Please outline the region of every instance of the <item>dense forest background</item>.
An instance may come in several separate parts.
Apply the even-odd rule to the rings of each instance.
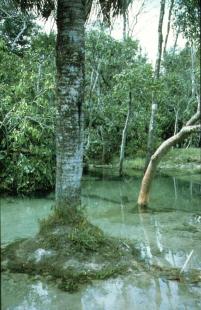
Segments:
[[[109,33],[105,25],[97,22],[95,28],[86,31],[86,59],[85,66],[86,72],[85,101],[84,108],[85,114],[84,163],[108,164],[114,161],[119,155],[122,135],[129,107],[131,114],[127,134],[125,154],[127,158],[146,157],[148,131],[151,112],[150,108],[153,92],[157,98],[158,102],[156,146],[169,137],[178,132],[196,110],[197,104],[195,89],[200,83],[200,58],[199,47],[193,45],[191,40],[187,40],[185,48],[181,50],[175,46],[165,51],[162,58],[160,80],[154,79],[154,67],[142,52],[139,42],[128,36],[122,40],[115,40]],[[36,17],[31,14],[24,14],[9,6],[3,1],[1,6],[0,41],[0,75],[1,85],[0,98],[1,102],[0,111],[0,168],[1,172],[0,183],[0,190],[15,193],[29,193],[52,190],[55,185],[55,166],[56,162],[55,147],[55,51],[56,33],[45,34],[38,25]],[[199,147],[201,143],[199,135],[195,135],[181,142],[177,147]],[[191,31],[196,34],[196,28]],[[186,35],[192,37],[192,33]]]

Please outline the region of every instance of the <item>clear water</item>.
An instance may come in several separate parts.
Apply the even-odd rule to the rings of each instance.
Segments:
[[[165,266],[174,266],[182,268],[191,252],[191,257],[185,269],[195,268],[201,271],[201,183],[186,182],[170,177],[157,177],[153,185],[149,213],[139,213],[135,205],[141,180],[137,177],[126,178],[122,181],[114,178],[85,177],[83,181],[82,200],[86,208],[86,212],[90,220],[110,235],[131,240],[140,250],[142,256],[151,263],[155,263]],[[51,283],[43,282],[36,278],[32,278],[26,275],[5,273],[2,276],[2,310],[100,310],[177,309],[201,309],[201,284],[187,284],[156,277],[143,273],[133,273],[129,275],[103,281],[96,281],[91,285],[84,286],[79,292],[72,294],[60,291]],[[1,198],[1,218],[2,242],[7,243],[19,237],[33,236],[38,230],[38,219],[45,217],[52,211],[53,199],[35,199]]]

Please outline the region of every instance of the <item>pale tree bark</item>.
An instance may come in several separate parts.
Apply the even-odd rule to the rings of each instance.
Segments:
[[[123,12],[123,40],[126,40],[127,36],[127,32],[128,22],[128,17],[127,13],[128,15],[126,8],[125,8]]]
[[[161,0],[160,11],[159,21],[158,28],[158,49],[156,61],[155,68],[155,73],[154,75],[155,79],[159,79],[160,71],[161,60],[162,52],[163,36],[162,32],[163,22],[165,11],[165,6],[166,0]]]
[[[168,18],[167,31],[164,44],[163,52],[163,56],[165,55],[167,46],[168,39],[170,30],[171,20],[172,12],[174,4],[174,0],[171,0],[169,11]]]
[[[104,130],[102,126],[100,128],[100,132],[102,143],[102,154],[101,161],[103,165],[107,162],[105,160],[106,150],[106,144],[104,134]]]
[[[197,101],[198,107],[198,111],[200,108],[200,96],[196,82],[195,69],[195,49],[194,42],[191,42],[191,75],[192,91],[192,95],[193,99],[195,97]]]
[[[123,164],[125,152],[126,139],[127,135],[128,127],[131,114],[131,99],[132,101],[131,95],[131,91],[129,94],[129,99],[127,115],[124,127],[122,134],[122,138],[120,150],[120,154],[119,171],[119,176],[122,176],[123,172]]]
[[[177,178],[173,177],[174,190],[175,198],[175,202],[177,200],[178,196],[177,184],[176,179]]]
[[[91,140],[90,138],[91,136],[91,129],[93,120],[92,115],[93,113],[92,108],[93,104],[92,100],[92,96],[98,82],[100,74],[100,67],[101,63],[99,62],[97,66],[97,68],[93,68],[91,74],[90,84],[89,91],[89,118],[88,133],[87,142],[86,146],[84,150],[85,155],[86,154],[88,149],[89,149]]]
[[[195,76],[195,51],[193,43],[191,45],[191,77],[192,93],[192,97],[195,97],[196,93],[196,89]]]
[[[180,27],[179,26],[176,32],[176,35],[174,44],[173,49],[173,56],[175,54],[178,40],[179,35],[180,31]]]
[[[152,156],[148,166],[145,172],[144,176],[142,180],[140,191],[138,198],[138,205],[141,207],[145,207],[148,205],[149,199],[150,190],[153,178],[156,171],[158,165],[160,161],[164,156],[170,149],[173,146],[194,132],[199,132],[201,129],[201,125],[194,125],[200,118],[200,110],[198,110],[196,114],[194,114],[191,118],[181,130],[175,135],[171,137],[162,143],[155,152]]]
[[[25,20],[23,23],[23,26],[21,30],[16,37],[13,42],[11,47],[11,51],[13,51],[16,46],[18,41],[25,31],[27,27]]]
[[[174,136],[177,132],[178,130],[178,123],[179,109],[177,108],[178,109],[174,108],[175,116],[174,132]]]
[[[174,130],[174,134],[175,136],[178,131],[178,124],[179,112],[179,108],[175,108],[174,106],[175,117]],[[176,144],[175,147],[176,148],[179,146]],[[174,148],[173,146],[172,148]]]
[[[148,136],[147,149],[147,153],[145,165],[145,170],[150,160],[152,154],[153,154],[155,138],[156,118],[158,106],[157,99],[155,94],[154,93],[152,97],[151,114],[149,128]],[[155,67],[154,78],[155,80],[159,80],[162,51],[163,36],[162,31],[163,22],[165,10],[165,4],[166,0],[161,0],[160,12],[158,28],[158,50]]]
[[[56,168],[56,207],[61,208],[69,206],[75,206],[80,204],[80,186],[82,173],[83,149],[83,118],[82,107],[84,92],[84,32],[85,14],[84,2],[81,0],[68,1],[70,0],[59,0],[57,6],[57,28],[58,28],[56,53],[57,79],[57,99],[56,130],[57,165]]]

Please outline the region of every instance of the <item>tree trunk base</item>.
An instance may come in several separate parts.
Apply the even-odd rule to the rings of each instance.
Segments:
[[[169,280],[176,280],[191,283],[201,282],[201,273],[199,270],[191,271],[186,275],[177,268],[165,267],[154,265],[147,265],[146,261],[143,263],[140,253],[132,244],[127,241],[122,241],[106,237],[100,229],[92,225],[83,217],[78,214],[67,220],[60,217],[59,213],[55,213],[42,222],[40,231],[35,238],[18,240],[8,245],[1,250],[1,271],[8,271],[16,273],[22,273],[39,276],[44,279],[57,285],[60,289],[71,293],[76,291],[85,283],[89,283],[93,280],[98,280],[105,279],[129,272],[148,272],[154,276],[165,277]]]
[[[94,279],[105,279],[120,274],[125,273],[136,264],[135,260],[139,255],[139,251],[132,245],[112,238],[106,237],[101,230],[88,222],[81,212],[72,208],[68,217],[60,209],[56,209],[54,213],[47,219],[42,221],[39,233],[32,239],[24,239],[16,241],[3,248],[2,253],[1,267],[2,271],[8,271],[41,276],[56,283],[61,290],[72,292],[77,291],[83,283],[89,283]]]

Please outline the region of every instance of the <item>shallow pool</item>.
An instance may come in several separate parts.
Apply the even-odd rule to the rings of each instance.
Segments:
[[[82,204],[90,221],[102,228],[108,234],[120,238],[130,239],[140,251],[142,258],[151,264],[184,268],[184,272],[193,268],[201,271],[201,183],[185,182],[173,177],[156,177],[152,190],[150,208],[147,213],[140,213],[136,206],[136,202],[140,184],[140,177],[128,177],[121,180],[113,175],[105,177],[99,176],[87,176],[83,179],[82,190]],[[20,274],[2,273],[2,310],[9,310],[105,310],[172,309],[201,309],[201,284],[188,284],[171,281],[142,272],[103,281],[94,281],[92,285],[83,286],[79,292],[71,294],[58,290],[53,283],[43,282],[38,278]],[[38,232],[38,220],[47,216],[51,211],[54,202],[52,196],[44,198],[15,198],[11,197],[1,198],[1,234],[3,243],[8,243],[17,238],[33,236]]]

